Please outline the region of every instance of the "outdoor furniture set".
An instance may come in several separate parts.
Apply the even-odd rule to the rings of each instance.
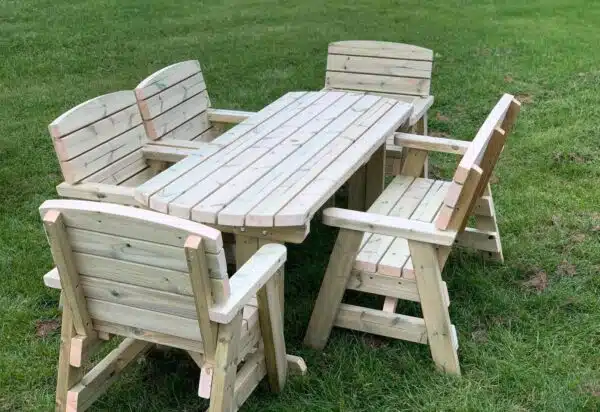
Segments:
[[[184,349],[200,367],[199,396],[210,399],[210,411],[236,411],[265,376],[273,392],[282,390],[288,373],[305,373],[306,367],[302,358],[287,354],[283,331],[284,243],[302,243],[310,231],[311,218],[346,184],[349,208],[326,208],[322,214],[324,224],[340,228],[306,334],[305,344],[322,350],[335,326],[429,345],[436,367],[448,373],[459,374],[458,339],[448,314],[449,294],[441,274],[453,245],[472,247],[499,261],[503,259],[489,179],[521,106],[510,94],[501,97],[471,142],[427,136],[427,111],[434,99],[429,96],[433,51],[405,44],[363,41],[344,41],[330,44],[324,90],[287,93],[256,113],[212,108],[198,61],[187,61],[169,66],[149,76],[132,91],[120,91],[91,99],[56,118],[49,127],[64,179],[57,189],[60,196],[78,200],[49,200],[39,207],[56,267],[44,276],[46,286],[61,289],[62,325],[56,401],[56,410],[83,411],[90,406],[132,360],[155,344]],[[462,156],[451,182],[427,178],[428,152],[440,152]],[[341,303],[346,289],[384,296],[383,307],[376,309]],[[114,334],[124,338],[120,345],[84,375],[85,360]],[[397,299],[420,302],[422,318],[396,314]],[[235,272],[230,278],[227,263],[235,263]],[[385,188],[385,173],[395,176]]]

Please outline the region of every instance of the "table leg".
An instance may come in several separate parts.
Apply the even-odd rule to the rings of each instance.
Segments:
[[[269,243],[282,243],[273,240],[258,238],[250,236],[235,234],[235,252],[236,266],[238,269],[262,246]],[[277,278],[275,283],[279,291],[282,314],[282,319],[284,319],[284,271],[282,268],[277,275],[276,273]]]
[[[365,189],[365,210],[367,210],[375,201],[383,191],[385,183],[385,169],[386,147],[385,142],[371,157],[366,166]]]
[[[348,209],[360,211],[366,210],[365,207],[366,193],[365,195],[366,181],[366,166],[361,166],[353,175],[348,181]]]

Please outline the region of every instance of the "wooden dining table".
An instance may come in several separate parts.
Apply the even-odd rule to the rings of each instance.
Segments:
[[[192,151],[184,158],[135,189],[135,198],[142,206],[156,211],[206,224],[235,235],[235,265],[241,265],[265,243],[280,242],[302,243],[309,233],[311,218],[344,184],[348,183],[350,209],[365,210],[377,197],[384,188],[384,165],[386,140],[409,119],[413,109],[411,104],[393,99],[356,92],[322,91],[318,92],[289,92],[213,140]]]

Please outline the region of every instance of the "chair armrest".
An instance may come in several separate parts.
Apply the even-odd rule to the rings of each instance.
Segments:
[[[62,197],[86,200],[98,201],[126,205],[132,205],[139,206],[139,202],[134,199],[134,187],[119,186],[115,185],[98,183],[81,183],[71,184],[64,182],[56,186],[57,193]]]
[[[287,254],[285,246],[277,244],[267,244],[259,249],[230,279],[230,295],[226,301],[220,304],[214,306],[209,309],[210,320],[220,323],[229,323],[240,309],[253,298],[261,287],[263,287],[267,282],[283,265],[286,260]]]
[[[243,111],[238,110],[216,109],[208,109],[208,117],[210,121],[220,123],[225,123],[236,124],[241,122],[245,120],[249,117],[255,114],[255,112]]]
[[[415,125],[418,121],[420,119],[426,114],[429,108],[433,105],[434,101],[434,96],[427,96],[425,97],[417,98],[412,102],[413,106],[413,111],[410,117],[409,122],[409,126]]]
[[[471,142],[453,139],[442,138],[398,132],[394,134],[394,144],[399,146],[431,151],[463,155],[471,144]]]
[[[323,211],[323,223],[330,226],[365,232],[404,238],[408,240],[412,240],[440,245],[449,246],[453,244],[458,233],[453,231],[437,229],[433,223],[422,222],[398,217],[381,215],[373,213],[362,212],[337,208],[328,208]]]

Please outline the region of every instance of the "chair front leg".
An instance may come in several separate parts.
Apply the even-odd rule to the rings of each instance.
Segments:
[[[316,302],[311,317],[303,344],[316,349],[323,349],[327,342],[341,303],[351,271],[363,237],[363,232],[346,229],[340,229]]]
[[[73,324],[72,312],[62,298],[63,304],[63,308],[61,324],[61,333],[59,359],[57,374],[57,378],[55,412],[62,412],[66,411],[67,405],[67,397],[69,389],[79,382],[83,375],[83,368],[71,366],[70,361],[71,344],[72,338],[76,336]]]
[[[415,241],[409,241],[409,246],[424,320],[427,331],[428,341],[433,359],[437,367],[443,372],[460,375],[460,369],[453,325],[451,324],[444,291],[444,285],[442,280],[440,266],[438,260],[438,254],[434,245]]]

